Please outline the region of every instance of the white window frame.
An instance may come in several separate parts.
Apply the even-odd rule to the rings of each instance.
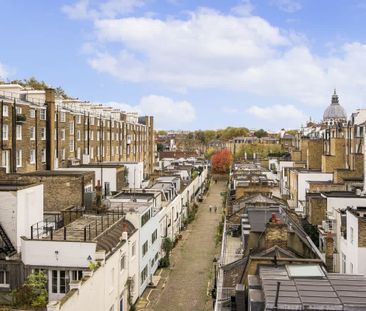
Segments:
[[[22,125],[17,124],[16,127],[16,140],[22,140]]]
[[[46,140],[46,129],[47,128],[43,127],[41,129],[41,138],[42,140]]]
[[[35,149],[31,149],[30,152],[30,164],[35,164],[36,160],[36,156]]]
[[[2,129],[2,139],[4,140],[8,140],[9,134],[9,128],[8,124],[3,124]]]
[[[9,115],[9,109],[8,105],[4,104],[3,107],[3,115],[4,117],[8,117]]]
[[[30,140],[33,141],[35,140],[35,135],[36,137],[35,132],[35,127],[31,126],[33,127],[30,127]]]
[[[40,120],[46,120],[47,116],[46,109],[40,109]]]
[[[16,167],[22,167],[22,150],[20,149],[19,148],[16,152]]]
[[[30,109],[29,113],[30,117],[31,118],[35,118],[35,109]]]
[[[44,163],[46,162],[46,149],[42,149],[41,152],[41,162]]]

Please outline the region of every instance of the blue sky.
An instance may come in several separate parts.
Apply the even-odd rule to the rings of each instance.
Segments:
[[[0,0],[3,15],[0,21],[2,37],[0,52],[0,76],[4,79],[21,79],[33,76],[46,81],[53,86],[61,86],[71,95],[81,99],[114,105],[126,110],[155,115],[157,127],[163,129],[214,129],[229,126],[241,126],[274,130],[298,127],[311,117],[319,121],[325,108],[329,103],[333,89],[337,88],[341,103],[349,114],[358,108],[363,108],[366,98],[366,46],[364,30],[366,26],[366,2],[362,0],[250,0],[201,1],[181,0],[71,0],[66,1],[22,0]]]

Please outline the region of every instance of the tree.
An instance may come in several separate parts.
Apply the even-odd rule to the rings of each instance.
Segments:
[[[228,149],[218,150],[215,154],[213,154],[211,158],[212,168],[212,169],[214,173],[223,174],[229,173],[231,165],[233,161],[233,157],[231,153]]]
[[[212,155],[216,152],[217,152],[217,149],[212,147],[210,147],[206,150],[205,155],[205,156],[207,159],[211,159]]]
[[[266,137],[268,134],[265,130],[261,129],[260,129],[256,131],[255,130],[254,135],[258,138]]]
[[[30,306],[34,308],[42,308],[46,306],[48,301],[47,284],[47,279],[46,275],[42,272],[36,272],[29,274],[23,286],[20,288],[12,292],[14,303],[18,306]]]

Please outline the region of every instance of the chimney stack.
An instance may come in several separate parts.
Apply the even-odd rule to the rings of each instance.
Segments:
[[[45,92],[46,98],[45,105],[46,103],[46,119],[47,117],[46,124],[46,166],[47,170],[53,170],[55,163],[55,142],[54,138],[55,126],[55,90],[51,88],[47,88]]]
[[[271,221],[267,223],[265,233],[265,248],[267,249],[272,247],[276,245],[283,248],[287,248],[288,238],[288,229],[286,224],[282,223],[280,219],[278,219],[276,214],[272,214]]]
[[[333,272],[334,268],[333,270],[334,264],[333,265],[334,258],[333,260],[334,246],[334,240],[332,236],[331,232],[327,232],[327,236],[325,238],[326,244],[325,257],[326,267],[328,272]]]

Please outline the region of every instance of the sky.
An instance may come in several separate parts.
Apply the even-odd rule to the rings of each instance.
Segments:
[[[366,108],[366,0],[132,0],[69,0],[65,1],[23,0],[0,0],[2,15],[0,22],[2,39],[0,45],[0,77],[5,80],[29,78],[33,76],[55,87],[60,86],[71,96],[90,101],[119,107],[124,110],[154,115],[157,129],[215,129],[233,126],[273,130],[298,128],[308,120],[321,120],[323,112],[330,103],[332,92],[336,89],[342,105],[349,115],[359,108]]]

